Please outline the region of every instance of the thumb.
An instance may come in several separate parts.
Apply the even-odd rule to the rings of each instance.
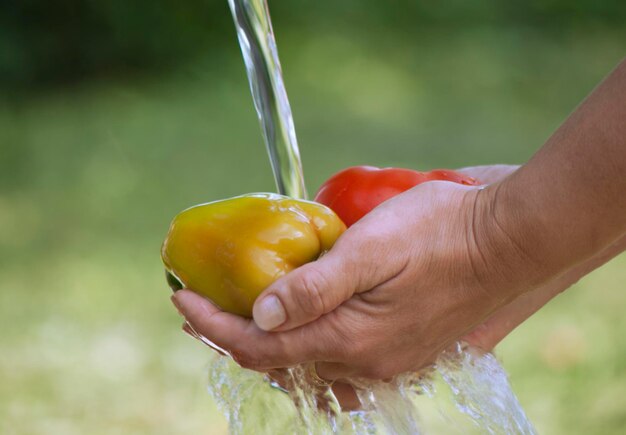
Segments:
[[[358,281],[365,281],[354,274],[358,271],[350,257],[342,255],[336,244],[333,249],[317,261],[304,265],[292,271],[275,282],[258,297],[253,308],[253,315],[255,323],[263,330],[289,330],[310,322],[335,309],[359,290]]]

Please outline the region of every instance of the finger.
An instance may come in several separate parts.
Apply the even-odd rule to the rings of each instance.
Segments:
[[[253,312],[254,321],[263,330],[276,330],[285,331],[307,324],[332,311],[357,292],[368,290],[377,284],[375,275],[372,271],[373,267],[358,267],[357,264],[367,264],[368,250],[362,248],[362,244],[359,240],[360,236],[354,234],[356,226],[346,232],[329,252],[317,261],[305,265],[289,273],[275,282],[259,296],[254,305]]]
[[[293,390],[293,379],[289,372],[285,369],[274,369],[267,372],[268,377],[272,386],[286,392]]]
[[[172,300],[189,324],[198,335],[205,338],[208,342],[226,351],[243,367],[260,371],[266,371],[270,369],[292,366],[300,363],[326,357],[330,341],[326,339],[330,334],[330,329],[321,325],[317,325],[292,331],[279,333],[269,333],[259,329],[253,321],[222,311],[203,297],[188,290],[180,290],[173,295]]]
[[[188,326],[198,338],[203,337],[208,340],[214,345],[229,352],[232,347],[232,338],[223,332],[229,326],[236,330],[243,330],[249,326],[250,321],[238,316],[235,316],[222,311],[209,301],[193,292],[188,290],[179,290],[170,298],[179,312],[185,319]]]
[[[348,412],[357,410],[361,408],[361,403],[353,386],[347,383],[341,382],[334,382],[331,387],[333,393],[342,410]],[[293,376],[288,373],[286,369],[279,369],[277,370],[270,370],[267,374],[271,381],[273,386],[287,392],[294,388]],[[322,401],[325,399],[323,393],[317,400]]]
[[[348,383],[340,382],[336,382],[331,387],[332,391],[341,407],[342,411],[350,412],[359,410],[362,406],[357,394],[353,386]]]
[[[219,354],[223,356],[227,356],[229,354],[225,350],[220,348],[216,344],[211,342],[211,341],[197,333],[193,328],[188,322],[184,322],[182,326],[182,330],[188,335],[193,338],[201,342],[206,345]]]
[[[357,361],[345,363],[341,362],[323,361],[317,362],[315,366],[317,376],[324,381],[329,382],[341,381],[353,383],[355,379],[360,379],[381,380],[386,382],[391,380],[398,374],[410,371],[419,371],[433,365],[440,351],[438,351],[431,356],[417,362],[413,361],[399,361],[388,356],[378,361]]]
[[[392,250],[389,245],[380,241],[387,241],[387,236],[381,228],[379,215],[370,214],[369,218],[365,218],[346,231],[328,253],[316,261],[305,265],[287,274],[275,282],[258,297],[253,308],[253,317],[257,325],[263,330],[286,331],[305,325],[334,310],[357,293],[365,292],[392,278],[402,271],[406,265],[405,257]],[[380,257],[385,258],[385,262],[381,263]]]
[[[193,329],[189,324],[188,322],[184,322],[182,326],[182,329],[186,334],[195,339],[200,340],[200,337]]]
[[[345,381],[351,378],[358,377],[359,373],[358,369],[343,363],[329,362],[317,362],[315,366],[317,376],[323,380],[328,382],[341,381]]]
[[[457,171],[477,179],[482,184],[491,184],[502,180],[510,175],[517,170],[521,166],[517,165],[495,164],[497,165],[488,165],[469,167],[458,169]]]

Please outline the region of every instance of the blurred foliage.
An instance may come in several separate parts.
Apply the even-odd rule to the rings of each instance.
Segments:
[[[37,0],[6,0],[0,13],[0,87],[7,89],[72,82],[90,77],[171,68],[187,59],[196,58],[233,41],[226,0],[151,1],[147,0],[126,1],[63,0],[52,2]],[[346,0],[339,2],[311,0],[271,1],[273,16],[281,32],[321,23],[324,28],[335,29],[346,26],[368,32],[385,31],[392,26],[395,32],[408,36],[439,28],[451,30],[475,26],[516,27],[531,27],[535,32],[564,35],[574,32],[593,32],[599,29],[622,29],[626,18],[626,4],[621,0],[577,0],[544,0],[501,2],[495,0],[475,2],[454,0],[441,3],[410,0]]]
[[[158,250],[172,215],[193,204],[248,192],[274,189],[226,1],[97,2],[12,0],[0,10],[0,234],[0,434],[225,434],[225,425],[205,391],[203,373],[209,352],[179,333],[180,319],[170,305]],[[355,163],[425,168],[525,161],[626,52],[625,3],[621,1],[450,2],[277,0],[270,2],[310,192],[333,172]],[[626,300],[626,257],[622,256],[593,274],[545,308],[505,341],[499,351],[521,400],[541,434],[624,433],[626,410],[622,396],[626,386],[626,317],[622,316]]]
[[[79,80],[91,76],[98,76],[135,70],[168,67],[188,56],[207,49],[215,35],[223,35],[226,22],[222,17],[216,17],[216,11],[225,13],[226,2],[209,2],[202,0],[178,1],[172,0],[156,1],[135,1],[113,0],[109,1],[67,0],[48,2],[37,0],[9,1],[0,14],[0,47],[2,54],[0,67],[2,84],[29,86],[40,84],[46,85]]]

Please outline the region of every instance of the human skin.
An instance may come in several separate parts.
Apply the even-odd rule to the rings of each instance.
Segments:
[[[486,349],[579,277],[623,250],[626,231],[626,86],[626,63],[622,63],[586,100],[528,163],[505,178],[482,189],[443,182],[424,183],[382,204],[345,232],[327,255],[280,278],[259,297],[254,308],[254,322],[221,311],[205,299],[189,291],[178,291],[173,300],[194,330],[228,352],[244,367],[264,371],[315,361],[318,375],[327,380],[361,377],[384,380],[404,371],[420,369],[432,363],[442,351],[463,337]]]
[[[484,322],[476,327],[461,340],[486,351],[490,351],[513,330],[553,298],[568,288],[588,273],[607,262],[626,248],[626,236],[611,245],[597,255],[571,269],[561,276],[532,291],[521,296],[498,310]],[[459,169],[458,171],[480,180],[485,184],[492,184],[502,180],[517,170],[520,166],[510,165],[491,165]],[[339,381],[332,385],[334,394],[344,410],[357,410],[361,404],[355,392],[349,383]],[[289,386],[288,377],[282,369],[271,370],[268,374],[285,388]],[[182,328],[188,335],[205,343],[211,345],[206,338],[200,336],[186,321]],[[320,396],[320,403],[324,403],[326,397]]]
[[[487,351],[491,350],[514,329],[543,306],[550,300],[568,288],[590,272],[604,264],[626,249],[626,236],[622,238],[595,256],[571,269],[561,276],[530,292],[521,296],[497,311],[484,322],[468,333],[463,339],[467,343]],[[518,165],[489,165],[463,168],[457,171],[475,178],[487,185],[501,181],[518,169]],[[185,321],[183,330],[194,338],[201,339]]]
[[[626,249],[626,235],[592,257],[581,263],[574,266],[565,273],[537,288],[522,295],[509,304],[499,309],[484,322],[473,329],[462,340],[473,346],[478,347],[486,351],[490,351],[513,330],[552,299],[573,285],[586,275],[615,257]],[[503,180],[517,170],[520,166],[512,165],[490,165],[464,168],[457,170],[475,178],[486,184],[492,184]]]

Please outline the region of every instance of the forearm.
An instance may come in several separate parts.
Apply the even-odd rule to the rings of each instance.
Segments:
[[[487,194],[490,199],[490,212],[499,231],[503,232],[512,246],[508,255],[517,256],[519,261],[510,264],[527,264],[517,273],[525,273],[526,289],[546,281],[601,251],[626,232],[626,62],[622,62],[619,67],[589,96],[527,164],[501,183],[488,187]]]

